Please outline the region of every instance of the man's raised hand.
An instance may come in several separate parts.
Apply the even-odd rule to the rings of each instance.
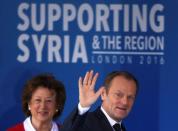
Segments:
[[[79,100],[82,107],[89,107],[96,102],[96,101],[101,94],[103,89],[103,87],[102,87],[97,91],[95,93],[94,87],[95,89],[95,84],[97,80],[99,74],[97,72],[94,76],[93,70],[86,72],[84,79],[83,80],[80,76],[78,83],[79,87]]]

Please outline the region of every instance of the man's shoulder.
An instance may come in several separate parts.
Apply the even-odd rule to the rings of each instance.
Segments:
[[[24,128],[23,123],[19,123],[7,129],[7,131],[24,131]]]
[[[93,111],[89,112],[88,113],[87,117],[93,120],[97,119],[95,120],[100,119],[101,119],[105,116],[104,115],[100,108],[102,107],[99,107],[97,108]]]
[[[103,117],[104,115],[101,109],[101,107],[97,107],[92,113],[94,113],[92,114],[98,117]]]

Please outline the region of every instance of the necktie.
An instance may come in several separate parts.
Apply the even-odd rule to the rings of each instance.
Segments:
[[[113,125],[114,130],[117,131],[121,131],[121,125],[119,123],[115,123],[117,124]]]

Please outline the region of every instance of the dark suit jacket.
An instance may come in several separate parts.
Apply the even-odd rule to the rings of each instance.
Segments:
[[[75,109],[64,122],[62,126],[61,131],[113,131],[113,129],[110,124],[106,117],[101,110],[99,106],[94,112],[88,112],[83,115],[78,115],[78,110],[76,107]],[[122,131],[126,131],[126,130],[122,123]]]

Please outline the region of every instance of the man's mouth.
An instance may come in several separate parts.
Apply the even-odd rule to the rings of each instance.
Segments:
[[[117,111],[118,110],[126,111],[128,109],[124,107],[116,107]]]

